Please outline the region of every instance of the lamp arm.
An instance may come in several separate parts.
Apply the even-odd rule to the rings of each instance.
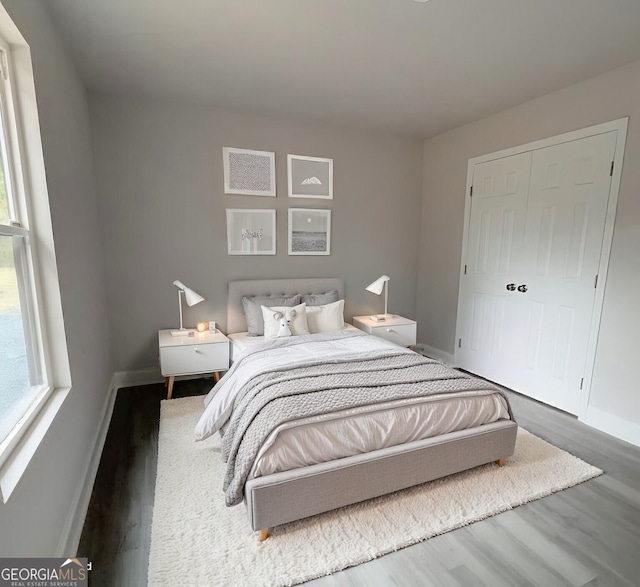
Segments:
[[[182,299],[181,294],[183,294],[183,291],[179,289],[178,291],[179,305],[179,309],[180,325],[179,329],[183,331],[183,316]]]
[[[388,306],[388,281],[385,281],[385,318],[388,318],[387,308]]]

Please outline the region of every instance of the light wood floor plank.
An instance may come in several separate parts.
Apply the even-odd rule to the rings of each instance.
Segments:
[[[474,577],[474,585],[491,585],[497,587],[512,587],[513,584],[500,574],[495,574],[495,568],[491,565],[486,565],[486,558],[478,556],[470,534],[465,528],[432,539],[425,544],[425,548],[432,549],[435,544],[442,542],[446,543],[451,552],[455,553],[460,561],[458,566],[452,569],[452,575],[459,576],[461,567],[465,569],[465,575]]]
[[[598,575],[594,570],[582,564],[574,557],[568,556],[568,552],[558,549],[556,536],[548,532],[544,533],[529,522],[525,516],[521,515],[522,507],[500,516],[500,524],[508,533],[510,538],[515,541],[523,548],[532,552],[535,556],[534,560],[554,570],[560,580],[570,585],[580,586],[594,579]]]

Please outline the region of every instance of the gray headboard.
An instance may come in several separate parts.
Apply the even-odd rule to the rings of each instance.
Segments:
[[[228,287],[227,314],[227,333],[246,332],[247,327],[242,302],[242,296],[296,294],[318,294],[337,289],[339,298],[344,299],[344,284],[341,278],[300,278],[293,279],[245,280],[229,282]]]

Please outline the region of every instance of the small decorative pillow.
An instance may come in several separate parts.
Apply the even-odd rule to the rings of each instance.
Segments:
[[[319,306],[329,304],[335,302],[339,299],[337,290],[333,290],[325,293],[315,294],[302,294],[300,301],[306,303],[307,307],[312,306]]]
[[[262,336],[264,333],[264,327],[263,318],[261,310],[262,305],[269,307],[276,306],[296,306],[301,302],[300,295],[297,294],[289,296],[242,296],[242,302],[247,325],[247,329],[250,336]]]
[[[286,336],[287,327],[293,337],[294,336],[305,334],[309,334],[306,315],[306,304],[302,303],[292,308],[287,306],[273,307],[261,306],[261,308],[264,324],[264,335],[265,339],[274,339],[278,337],[281,332]]]
[[[306,307],[306,313],[308,328],[310,333],[330,332],[340,330],[344,327],[344,299],[339,301],[320,306]]]

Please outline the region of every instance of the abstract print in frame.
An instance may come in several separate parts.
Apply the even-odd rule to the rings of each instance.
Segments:
[[[232,194],[266,196],[276,197],[275,160],[275,153],[262,151],[223,147],[224,187],[225,193]]]
[[[228,255],[276,255],[276,211],[271,209],[226,209],[227,224]]]
[[[289,208],[288,215],[288,255],[330,255],[331,225],[331,211],[323,209],[313,209]]]
[[[333,159],[329,159],[288,154],[287,158],[288,174],[288,193],[289,197],[333,199]]]

